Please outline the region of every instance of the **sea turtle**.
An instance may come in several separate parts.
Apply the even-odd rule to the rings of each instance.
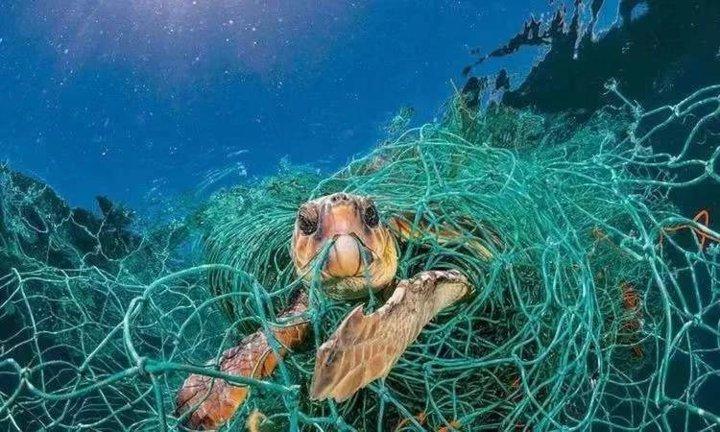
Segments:
[[[397,281],[399,243],[413,236],[431,234],[439,243],[458,239],[459,234],[450,227],[432,230],[421,224],[413,224],[409,215],[390,215],[382,221],[372,198],[346,193],[336,193],[306,202],[298,209],[291,245],[291,256],[298,276],[309,283],[317,272],[313,271],[319,259],[323,260],[319,275],[322,291],[331,298],[352,301],[362,299],[370,293],[385,290],[392,293],[382,307],[366,316],[362,303],[349,313],[329,339],[319,348],[309,395],[314,400],[333,399],[339,402],[347,399],[374,380],[385,377],[406,349],[418,336],[426,324],[441,310],[467,296],[473,290],[467,278],[457,270],[424,271],[411,278]],[[203,430],[216,429],[229,420],[247,396],[248,388],[200,375],[191,375],[185,381],[177,396],[177,414],[183,417],[188,427]],[[263,330],[244,338],[237,346],[224,352],[219,361],[219,369],[226,373],[256,378],[267,377],[279,362]],[[281,356],[300,345],[310,332],[310,325],[302,314],[308,307],[308,295],[301,290],[279,316],[285,320],[283,327],[273,327],[273,335],[282,347],[276,353]],[[477,240],[465,245],[485,259],[492,255],[493,244],[499,244],[496,235],[486,235],[489,244],[483,244]]]

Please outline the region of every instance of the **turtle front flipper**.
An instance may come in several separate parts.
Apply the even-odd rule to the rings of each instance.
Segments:
[[[414,342],[424,327],[440,310],[455,303],[471,291],[466,277],[454,270],[423,272],[413,278],[401,281],[386,304],[370,315],[365,315],[360,305],[350,313],[331,337],[318,349],[310,395],[312,399],[321,400],[332,398],[339,402],[344,401],[376,379],[386,377],[407,347]]]
[[[184,382],[176,397],[176,416],[187,416],[186,425],[195,430],[216,430],[233,417],[235,413],[248,396],[249,388],[228,383],[222,379],[218,379],[199,374],[191,374]],[[272,374],[279,361],[264,332],[260,330],[244,338],[238,345],[223,352],[219,360],[219,370],[223,373],[254,378],[265,378]],[[281,346],[277,353],[281,358],[290,350],[299,347],[309,335],[309,322],[299,316],[309,308],[307,294],[301,291],[278,317],[291,319],[291,324],[273,328],[273,335]],[[292,317],[297,317],[296,323]]]

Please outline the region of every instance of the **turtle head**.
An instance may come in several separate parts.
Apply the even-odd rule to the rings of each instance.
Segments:
[[[398,254],[394,238],[385,224],[381,221],[375,203],[370,198],[344,193],[336,193],[307,202],[300,207],[296,219],[292,242],[292,257],[298,274],[307,280],[311,280],[316,268],[323,287],[328,296],[339,299],[356,299],[367,295],[369,289],[376,291],[388,285],[393,279],[397,270]]]

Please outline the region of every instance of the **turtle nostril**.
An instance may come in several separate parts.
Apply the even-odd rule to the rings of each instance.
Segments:
[[[333,195],[331,199],[334,202],[345,201],[349,200],[349,198],[347,194],[343,193],[337,193]]]

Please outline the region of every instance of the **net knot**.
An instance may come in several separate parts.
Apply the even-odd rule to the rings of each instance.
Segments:
[[[383,402],[388,402],[390,399],[389,394],[387,388],[383,385],[376,389],[377,394]]]
[[[347,424],[341,416],[338,416],[336,420],[335,421],[336,427],[337,425],[338,430],[346,430],[348,429]]]
[[[299,405],[299,395],[300,385],[293,385],[288,387],[287,391],[283,393],[283,400],[286,406],[291,407],[295,407]]]
[[[146,376],[148,375],[147,366],[148,362],[148,358],[143,356],[144,357],[139,357],[136,362],[136,365],[138,369],[138,373],[142,376]]]
[[[431,377],[432,375],[433,377],[433,370],[431,364],[428,362],[423,365],[423,369],[425,376]]]
[[[703,323],[702,315],[699,313],[695,314],[694,314],[692,318],[692,322],[694,326],[701,326]]]

